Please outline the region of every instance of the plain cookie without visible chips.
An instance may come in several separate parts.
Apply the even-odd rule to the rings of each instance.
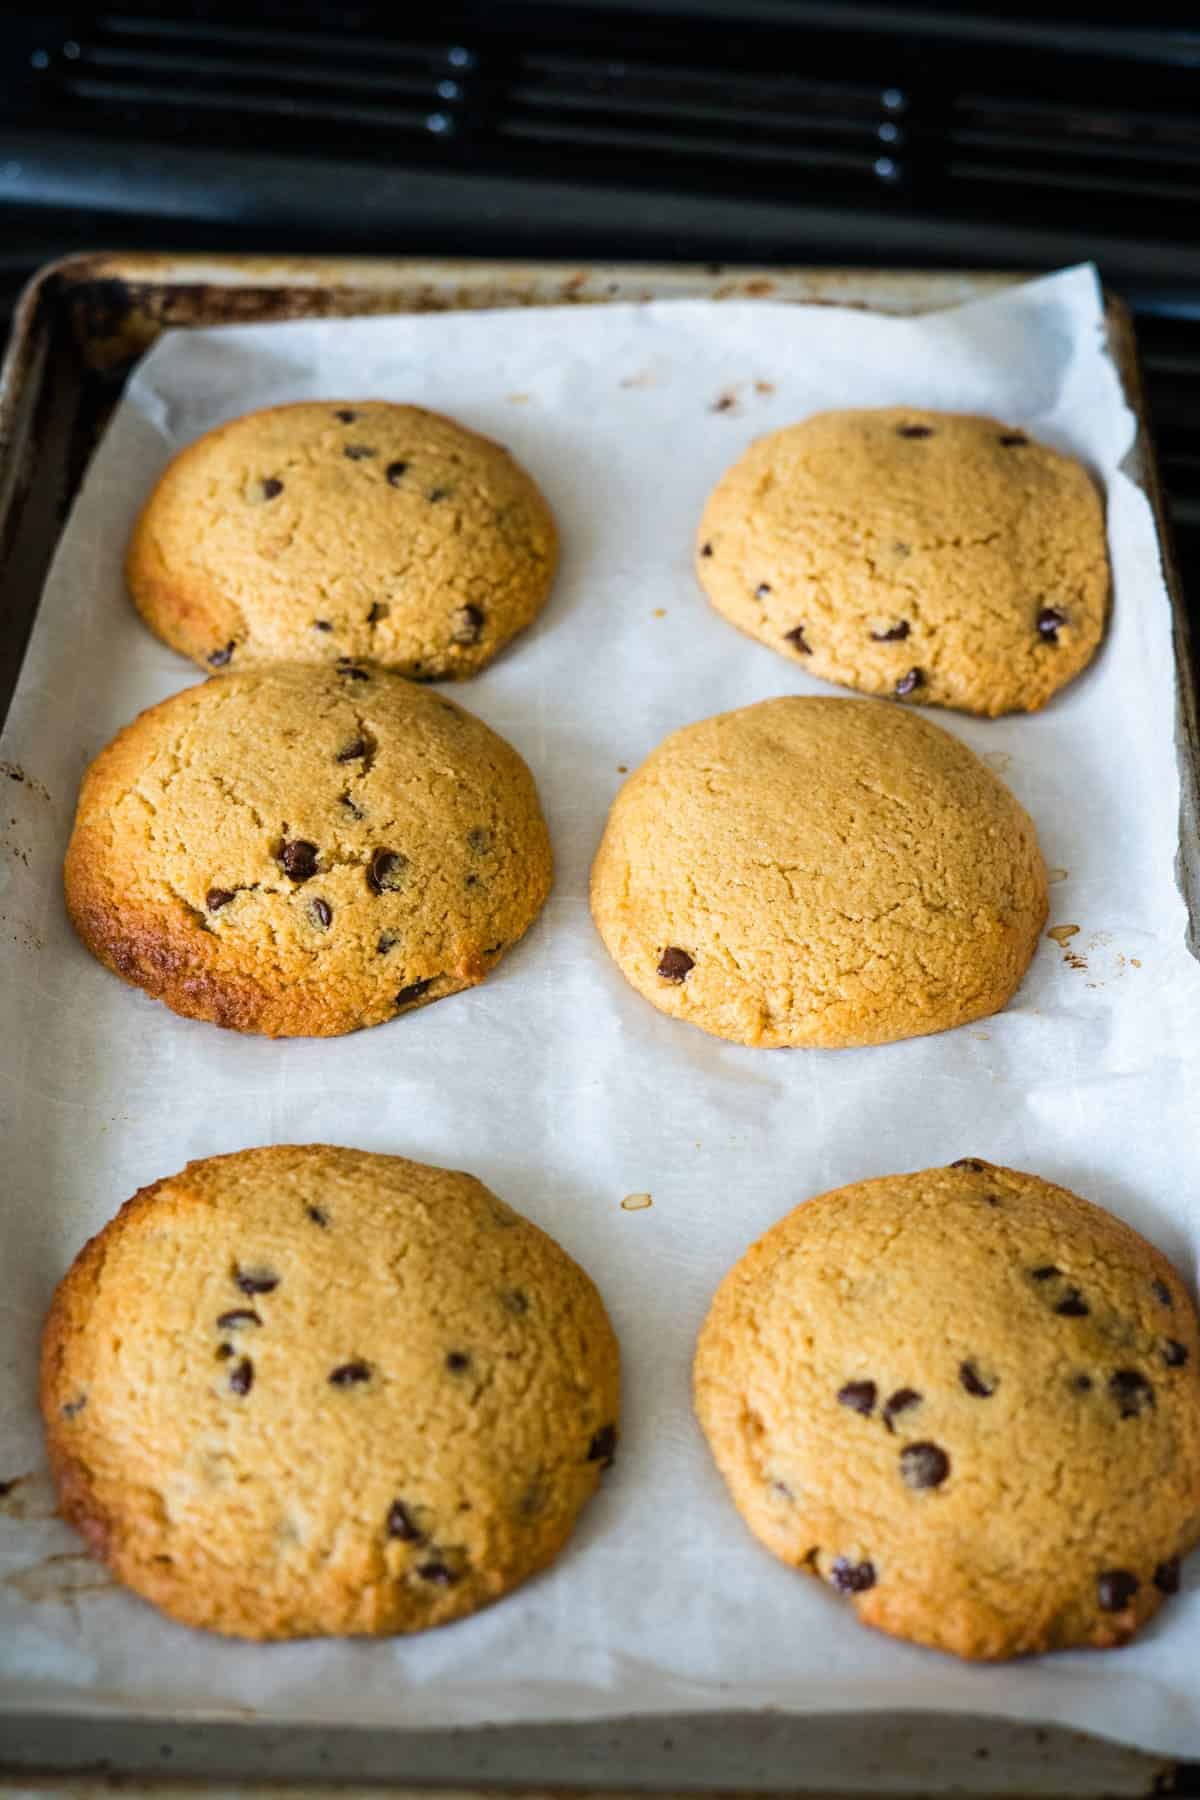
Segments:
[[[707,503],[697,540],[697,574],[714,607],[733,623],[817,676],[852,688],[991,716],[1041,707],[1092,660],[1104,632],[1110,585],[1102,502],[1081,463],[993,419],[903,408],[822,413],[755,441],[721,479]]]
[[[324,1146],[278,1146],[211,1158],[140,1191],[82,1252],[57,1291],[43,1335],[41,1402],[62,1512],[121,1581],[178,1621],[250,1639],[413,1632],[450,1622],[495,1601],[555,1559],[616,1450],[619,1351],[599,1294],[585,1272],[550,1238],[470,1176],[396,1158]]]
[[[517,753],[478,719],[451,701],[383,671],[283,666],[202,681],[150,709],[119,733],[85,775],[64,870],[68,912],[83,943],[109,968],[184,1015],[270,1036],[331,1036],[378,1023],[479,982],[535,919],[551,888],[551,850],[532,775]]]
[[[899,1637],[978,1660],[1126,1642],[1179,1587],[1179,1561],[1200,1539],[1200,1337],[1192,1301],[1168,1260],[1108,1212],[1036,1177],[967,1158],[951,1167],[869,1181],[824,1194],[795,1209],[749,1250],[722,1282],[699,1340],[694,1372],[697,1415],[738,1509],[757,1538],[792,1568],[812,1573],[849,1597],[862,1621]]]
[[[1007,788],[959,741],[910,710],[876,701],[791,697],[767,701],[687,727],[667,738],[626,782],[613,805],[592,872],[591,909],[607,949],[628,981],[659,1009],[743,1045],[835,1048],[879,1044],[947,1029],[998,1011],[1015,992],[1033,954],[1047,910],[1046,874],[1032,823]]]
[[[505,449],[450,419],[416,407],[374,401],[298,403],[248,414],[210,432],[172,459],[137,521],[127,556],[127,581],[138,611],[157,636],[207,669],[240,669],[282,661],[366,661],[421,679],[461,678],[476,673],[537,615],[548,594],[557,562],[557,536],[551,511],[535,483]]]

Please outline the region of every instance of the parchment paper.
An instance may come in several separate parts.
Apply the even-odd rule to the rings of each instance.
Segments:
[[[1121,469],[1135,430],[1105,349],[1096,277],[1085,267],[918,322],[821,307],[697,302],[278,325],[169,334],[141,365],[93,462],[55,562],[0,754],[26,777],[0,780],[0,1121],[4,1143],[0,1296],[0,1481],[35,1472],[0,1504],[0,1671],[4,1704],[431,1725],[757,1706],[813,1710],[923,1708],[1054,1718],[1165,1752],[1200,1754],[1200,1556],[1188,1565],[1184,1589],[1133,1648],[975,1669],[871,1634],[832,1592],[777,1565],[739,1523],[691,1417],[688,1374],[694,1337],[718,1278],[749,1242],[794,1204],[833,1185],[973,1154],[1045,1174],[1108,1206],[1153,1238],[1192,1277],[1196,1262],[1200,985],[1173,876],[1178,804],[1169,615],[1149,505]],[[542,920],[481,989],[341,1041],[272,1043],[181,1020],[105,973],[72,938],[63,913],[58,871],[83,766],[133,713],[197,677],[140,624],[122,591],[121,556],[136,509],[170,453],[228,415],[289,398],[375,396],[442,408],[510,446],[543,485],[561,523],[565,563],[546,614],[492,669],[454,692],[520,749],[535,771],[556,845],[557,885]],[[1017,1001],[999,1017],[939,1037],[859,1052],[767,1052],[732,1047],[659,1015],[624,984],[594,934],[585,900],[589,863],[622,774],[679,724],[781,692],[831,692],[719,619],[694,586],[692,532],[708,488],[751,438],[824,406],[898,403],[986,411],[1084,456],[1105,484],[1116,579],[1114,624],[1099,662],[1041,715],[995,722],[932,715],[994,762],[1034,816],[1055,882],[1050,923],[1080,926],[1067,945],[1045,938]],[[619,1459],[558,1566],[494,1610],[420,1640],[254,1648],[187,1632],[111,1586],[49,1510],[34,1405],[37,1328],[53,1286],[79,1247],[135,1188],[200,1156],[253,1144],[324,1139],[471,1169],[560,1240],[598,1279],[623,1343],[627,1409]]]

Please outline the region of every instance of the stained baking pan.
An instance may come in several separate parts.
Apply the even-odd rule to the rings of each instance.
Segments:
[[[1054,1727],[924,1714],[792,1717],[767,1712],[433,1732],[219,1723],[6,1712],[0,1688],[0,1770],[86,1772],[253,1781],[345,1779],[484,1787],[833,1792],[1049,1794],[1200,1792],[1200,1772]],[[90,256],[51,266],[32,284],[21,301],[0,382],[0,721],[6,715],[56,539],[98,433],[136,360],[165,328],[441,309],[600,303],[664,297],[762,298],[859,306],[898,314],[933,310],[994,291],[1018,276],[534,265]],[[1199,868],[1195,826],[1199,756],[1186,617],[1168,547],[1163,550],[1174,618],[1182,801],[1179,871],[1193,933]],[[1107,315],[1111,349],[1139,422],[1143,417],[1135,345],[1126,311],[1110,300]],[[1164,547],[1168,532],[1145,425],[1141,426],[1128,473],[1149,492]]]

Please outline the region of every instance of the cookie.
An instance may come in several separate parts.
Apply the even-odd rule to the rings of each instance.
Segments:
[[[550,590],[557,559],[557,534],[550,508],[532,479],[505,449],[441,414],[380,401],[303,402],[252,413],[214,429],[171,460],[135,526],[125,568],[131,596],[145,621],[160,638],[210,671],[295,661],[331,664],[342,658],[370,662],[419,679],[456,679],[476,673],[538,614]]]
[[[313,1144],[255,1149],[201,1161],[139,1192],[81,1253],[56,1292],[43,1335],[41,1405],[62,1512],[125,1585],[183,1623],[252,1639],[413,1632],[461,1618],[498,1599],[555,1559],[616,1450],[619,1350],[601,1300],[590,1279],[554,1241],[470,1176],[397,1158]]]
[[[1040,708],[1091,661],[1104,635],[1110,584],[1102,503],[1081,463],[993,419],[903,408],[826,412],[757,440],[717,483],[698,530],[696,567],[701,584],[719,613],[811,674],[858,690],[991,716]]]
[[[1032,957],[1047,910],[1046,874],[1032,823],[1005,786],[962,743],[914,713],[882,702],[791,697],[767,701],[687,727],[667,738],[626,782],[614,803],[592,872],[591,909],[604,943],[626,979],[659,1009],[742,1045],[838,1047],[884,1043],[947,1029],[993,1013],[1011,999]]]
[[[895,1636],[978,1660],[1073,1647],[1124,1644],[1179,1586],[1179,1561],[1200,1539],[1200,1333],[1191,1300],[1171,1264],[1136,1232],[1100,1208],[1037,1177],[968,1158],[949,1167],[871,1180],[824,1194],[790,1212],[748,1251],[722,1282],[699,1340],[694,1369],[697,1416],[740,1513],[759,1540],[791,1567],[815,1575],[849,1598],[861,1620]]]
[[[84,778],[65,865],[66,904],[79,938],[108,968],[184,1015],[270,1036],[332,1036],[390,1019],[479,982],[535,919],[550,889],[551,851],[532,776],[516,752],[468,711],[395,675],[348,664],[336,669],[283,665],[203,681],[141,714],[100,754]]]

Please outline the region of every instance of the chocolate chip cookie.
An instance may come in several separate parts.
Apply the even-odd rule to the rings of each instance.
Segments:
[[[81,1253],[55,1295],[43,1337],[41,1405],[63,1513],[122,1582],[181,1622],[250,1639],[412,1632],[458,1619],[498,1599],[555,1559],[616,1450],[619,1351],[602,1302],[590,1279],[555,1242],[472,1177],[389,1156],[319,1145],[270,1147],[210,1158],[140,1191]]]
[[[722,478],[708,501],[697,538],[696,572],[712,603],[726,618],[816,676],[863,691],[992,716],[1041,707],[1091,661],[1103,636],[1110,586],[1102,502],[1081,463],[1040,443],[1026,432],[988,418],[899,408],[823,413],[757,440]]]
[[[551,850],[532,775],[511,747],[466,710],[393,674],[348,663],[329,669],[286,664],[203,681],[143,713],[100,754],[84,778],[65,866],[67,908],[81,940],[107,967],[184,1015],[270,1036],[331,1036],[385,1021],[479,982],[536,918],[551,886]]]
[[[439,413],[378,401],[303,402],[249,414],[213,430],[174,457],[149,498],[133,533],[127,560],[128,588],[141,615],[158,637],[209,670],[243,669],[284,660],[334,664],[340,657],[370,662],[418,679],[454,679],[475,674],[536,616],[549,592],[558,556],[552,512],[534,482],[505,449]]]
[[[593,917],[609,952],[628,981],[660,1010],[743,1045],[837,1047],[884,1043],[943,1030],[995,1012],[1011,998],[1026,971],[1047,912],[1046,874],[1032,823],[1007,788],[965,745],[909,710],[879,702],[791,697],[767,701],[687,727],[668,738],[626,782],[614,803],[592,872]]]
[[[748,1251],[722,1282],[699,1340],[694,1372],[697,1415],[737,1507],[756,1536],[790,1567],[813,1574],[850,1599],[860,1619],[893,1635],[978,1660],[1070,1647],[1124,1644],[1179,1587],[1180,1560],[1200,1539],[1200,1334],[1192,1302],[1172,1265],[1136,1232],[1100,1208],[1037,1177],[966,1158],[946,1168],[867,1181],[819,1196],[788,1214]]]

